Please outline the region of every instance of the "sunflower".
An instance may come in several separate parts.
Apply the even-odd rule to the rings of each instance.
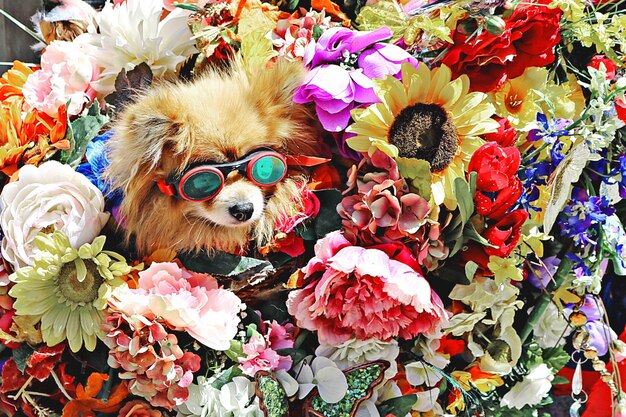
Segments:
[[[103,312],[112,289],[125,283],[120,277],[129,273],[131,269],[122,257],[116,253],[103,250],[105,236],[99,236],[90,244],[84,244],[78,250],[71,247],[68,237],[60,231],[56,231],[51,235],[40,233],[35,239],[35,244],[40,251],[37,255],[33,265],[20,268],[9,277],[15,284],[8,294],[16,299],[14,306],[17,315],[26,315],[33,316],[41,321],[41,329],[43,341],[52,346],[67,340],[72,351],[77,352],[84,345],[87,350],[92,351],[96,348],[97,337],[103,339],[104,333],[101,328],[103,321]]]
[[[346,130],[357,135],[347,140],[347,144],[356,151],[367,152],[373,147],[378,148],[394,158],[399,157],[421,159],[429,162],[432,175],[432,193],[436,204],[444,204],[450,211],[456,208],[457,204],[453,191],[453,180],[458,177],[465,178],[467,166],[472,154],[485,142],[478,136],[496,131],[499,124],[491,118],[495,111],[494,106],[487,101],[487,95],[480,92],[469,93],[469,78],[464,75],[451,81],[451,70],[444,65],[431,71],[424,63],[417,68],[405,62],[402,66],[402,81],[391,76],[373,80],[375,93],[381,102],[362,109],[353,110],[352,115],[355,122]]]

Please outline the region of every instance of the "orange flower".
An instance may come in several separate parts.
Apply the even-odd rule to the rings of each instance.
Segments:
[[[20,61],[14,61],[14,66],[5,73],[4,73],[0,79],[0,101],[3,102],[10,97],[22,97],[22,88],[28,76],[34,72],[33,70]]]
[[[323,164],[316,167],[313,171],[311,181],[307,184],[307,188],[311,190],[319,190],[333,188],[341,188],[341,179],[339,174],[335,167],[330,164]]]
[[[128,390],[125,384],[121,383],[113,389],[107,401],[96,398],[102,387],[104,381],[108,380],[108,375],[99,373],[94,373],[89,376],[86,388],[79,384],[76,390],[76,398],[68,403],[63,409],[62,417],[95,417],[95,412],[112,413],[117,412],[122,406],[121,402],[128,396]]]

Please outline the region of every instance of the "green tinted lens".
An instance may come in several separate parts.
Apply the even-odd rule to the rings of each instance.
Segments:
[[[281,159],[275,156],[269,155],[260,158],[253,164],[251,171],[252,178],[257,182],[261,184],[272,184],[278,182],[284,177],[286,170],[286,165]]]
[[[185,196],[194,200],[201,200],[212,196],[219,190],[222,184],[221,178],[217,173],[209,171],[202,171],[194,174],[187,178],[182,187],[182,190]]]

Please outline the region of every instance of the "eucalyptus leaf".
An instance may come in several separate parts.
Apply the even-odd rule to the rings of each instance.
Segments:
[[[472,215],[474,211],[473,195],[470,190],[470,186],[464,178],[458,177],[454,181],[453,186],[454,194],[457,200],[459,212],[463,223],[467,223]]]
[[[196,272],[220,276],[243,278],[247,276],[251,276],[258,273],[273,270],[272,264],[267,261],[248,257],[240,256],[224,252],[216,252],[210,256],[205,253],[195,254],[183,254],[179,258],[185,267]]]
[[[485,246],[495,248],[495,246],[477,232],[473,224],[471,223],[466,223],[463,232],[463,236],[468,239],[473,240]]]

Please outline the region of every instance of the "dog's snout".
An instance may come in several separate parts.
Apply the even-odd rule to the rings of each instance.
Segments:
[[[237,220],[241,222],[247,221],[252,217],[254,210],[254,205],[248,201],[243,203],[238,203],[232,206],[228,209],[231,216]]]

